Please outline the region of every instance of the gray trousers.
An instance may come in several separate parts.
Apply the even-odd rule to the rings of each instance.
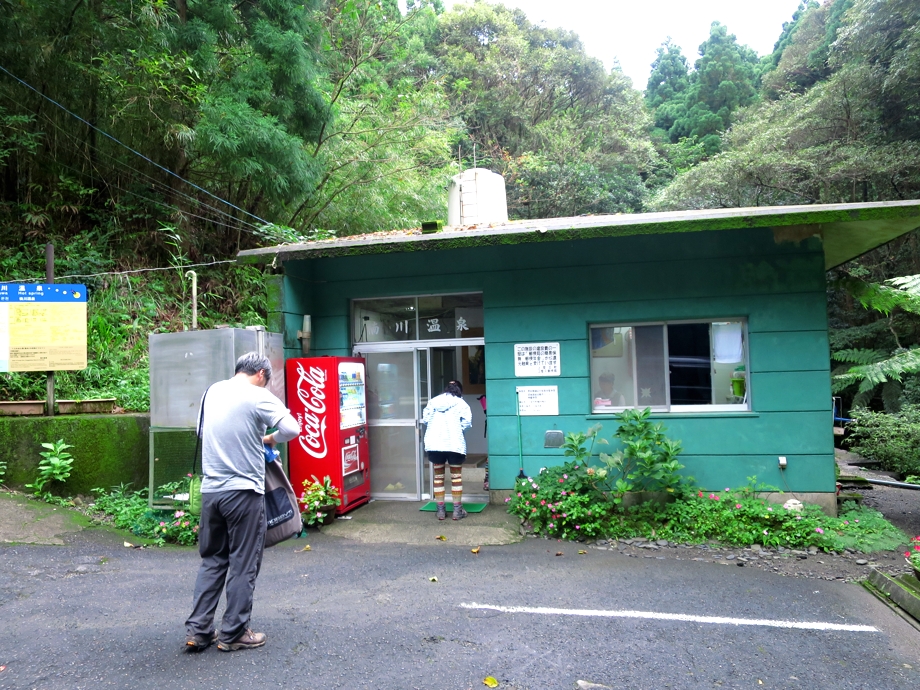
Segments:
[[[215,493],[203,493],[199,532],[199,552],[202,559],[195,587],[192,613],[185,623],[188,635],[210,635],[214,629],[214,615],[226,583],[226,606],[220,632],[220,640],[231,643],[249,627],[255,585],[262,561],[266,523],[264,496],[250,489]]]

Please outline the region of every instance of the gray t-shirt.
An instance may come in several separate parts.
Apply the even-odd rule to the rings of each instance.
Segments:
[[[242,377],[236,377],[213,384],[208,390],[204,399],[204,414],[202,428],[202,494],[234,490],[252,490],[264,495],[265,465],[262,439],[268,428],[277,426],[289,413],[280,400],[266,389],[252,384]]]

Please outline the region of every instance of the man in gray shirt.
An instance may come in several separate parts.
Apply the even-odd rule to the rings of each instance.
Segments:
[[[294,439],[301,429],[282,402],[265,388],[272,374],[269,359],[251,351],[237,359],[234,378],[213,384],[203,395],[199,431],[202,441],[202,502],[199,531],[199,552],[202,559],[195,587],[192,613],[186,622],[187,634],[186,646],[191,651],[202,651],[216,641],[219,649],[229,651],[259,647],[265,644],[266,634],[253,632],[249,627],[255,584],[261,565],[266,527],[264,499],[265,459],[263,444],[273,445]],[[226,607],[219,636],[214,627],[214,614],[226,583]],[[265,435],[270,426],[277,429],[274,433]]]

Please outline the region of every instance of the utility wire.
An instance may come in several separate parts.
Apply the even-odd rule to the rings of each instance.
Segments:
[[[200,191],[218,201],[257,220],[264,225],[270,225],[269,222],[219,197],[205,189],[187,180],[165,167],[155,162],[89,122],[41,92],[0,65],[0,70],[13,79],[70,115],[147,162],[179,180]]]
[[[192,264],[179,266],[159,267],[97,273],[93,274],[75,274],[59,276],[55,276],[56,282],[66,278],[86,278],[116,275],[123,275],[157,271],[164,271],[173,270],[182,271],[192,268],[232,263],[237,263],[236,260],[222,260],[212,262]],[[19,283],[42,282],[26,279],[9,280],[0,281],[0,283]]]
[[[99,154],[109,159],[116,168],[120,167],[149,180],[151,185],[159,189],[186,199],[193,204],[198,205],[243,226],[249,226],[252,230],[244,227],[248,232],[261,237],[266,237],[266,233],[262,232],[259,225],[234,216],[214,206],[204,203],[199,199],[177,189],[168,187],[162,182],[142,171],[129,165],[95,145],[93,149]],[[110,183],[100,174],[96,171],[100,179],[104,184],[112,186],[121,191],[146,200],[154,204],[159,204],[197,218],[233,229],[241,229],[236,225],[228,225],[205,217],[182,211],[182,209],[128,190]],[[60,132],[62,136],[66,137],[77,143],[85,143],[63,128],[46,115],[32,111],[35,116],[43,119]],[[57,164],[77,174],[83,174],[62,163]],[[0,94],[13,103],[19,105],[9,94]]]
[[[127,170],[149,180],[151,186],[167,193],[176,195],[187,200],[193,205],[202,207],[228,219],[235,224],[223,223],[213,218],[196,214],[161,200],[155,199],[125,188],[115,183],[110,182],[94,168],[100,182],[107,186],[164,208],[173,210],[185,216],[199,219],[212,224],[234,230],[241,230],[261,238],[276,239],[262,230],[260,226],[226,212],[178,189],[169,187],[159,180],[148,174],[123,162],[119,159],[94,145],[93,149],[100,155],[110,160],[113,167]],[[66,130],[45,114],[32,111],[35,116],[42,119],[59,131],[62,136],[79,143],[85,143]],[[78,175],[87,174],[57,160],[56,164]],[[10,102],[21,105],[7,94],[0,94]]]

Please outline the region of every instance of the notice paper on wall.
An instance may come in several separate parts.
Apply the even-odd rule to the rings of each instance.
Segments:
[[[0,372],[75,370],[85,369],[87,365],[87,307],[85,286],[76,284],[25,284],[3,283],[0,287]]]
[[[554,343],[530,343],[514,345],[515,359],[515,377],[542,376],[561,376],[560,351],[559,342]]]
[[[529,387],[516,387],[519,407],[519,415],[524,416],[559,416],[558,391],[558,386],[533,386]]]

